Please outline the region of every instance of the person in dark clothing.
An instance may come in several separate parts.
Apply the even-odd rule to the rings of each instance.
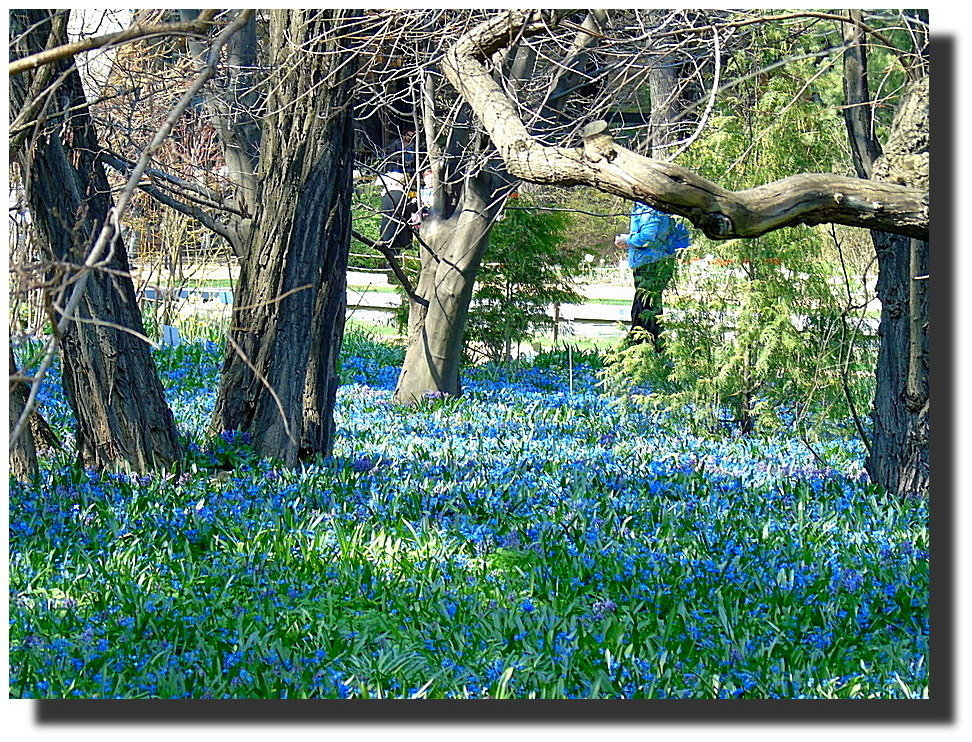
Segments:
[[[418,157],[417,144],[414,130],[406,129],[401,132],[400,137],[394,140],[385,150],[383,154],[384,167],[388,169],[403,172],[409,175],[414,175]]]
[[[656,350],[661,350],[661,328],[659,317],[662,311],[662,296],[675,273],[676,263],[674,256],[676,251],[689,247],[689,234],[684,225],[676,221],[669,215],[654,209],[637,201],[632,209],[630,233],[616,237],[616,246],[628,248],[629,267],[633,270],[635,288],[629,342],[633,343],[640,342],[636,330],[643,330],[650,335]]]
[[[380,231],[379,239],[391,248],[397,255],[411,244],[413,231],[410,222],[410,217],[418,209],[414,199],[410,199],[405,191],[404,176],[401,172],[390,171],[379,179],[384,191],[379,208],[381,214]]]

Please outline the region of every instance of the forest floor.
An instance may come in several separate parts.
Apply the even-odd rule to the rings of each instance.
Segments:
[[[335,455],[290,471],[256,457],[241,434],[207,435],[222,352],[214,342],[192,342],[155,351],[162,382],[190,454],[172,471],[140,476],[82,470],[72,463],[70,412],[54,373],[41,392],[43,410],[68,447],[45,461],[40,482],[10,487],[10,696],[53,698],[927,698],[928,580],[927,502],[887,498],[865,481],[862,445],[838,430],[816,441],[821,462],[787,432],[716,436],[695,431],[677,414],[653,410],[639,394],[617,399],[598,388],[594,353],[569,368],[565,352],[540,354],[530,362],[467,368],[462,399],[430,399],[408,409],[390,400],[403,350],[352,330],[344,343]]]

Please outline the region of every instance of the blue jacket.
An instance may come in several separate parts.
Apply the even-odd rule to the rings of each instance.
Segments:
[[[675,251],[689,247],[689,233],[684,225],[676,221],[669,215],[656,210],[645,204],[636,201],[631,214],[630,233],[627,238],[629,267],[633,269],[645,264],[673,255]]]

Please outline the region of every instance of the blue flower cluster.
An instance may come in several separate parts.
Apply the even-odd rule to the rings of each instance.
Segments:
[[[391,402],[395,370],[369,358],[345,358],[337,411],[338,441],[331,459],[292,472],[254,458],[242,433],[205,438],[219,363],[218,351],[204,346],[160,362],[181,430],[197,449],[181,470],[142,477],[95,473],[50,461],[38,486],[10,485],[11,693],[21,697],[193,697],[268,698],[347,697],[878,698],[921,697],[927,687],[928,597],[927,505],[888,499],[865,481],[860,446],[837,438],[825,444],[830,462],[822,467],[800,443],[784,438],[710,440],[690,435],[665,417],[600,393],[590,369],[475,367],[460,400],[428,400],[408,410]],[[219,460],[235,466],[219,476],[205,465]]]

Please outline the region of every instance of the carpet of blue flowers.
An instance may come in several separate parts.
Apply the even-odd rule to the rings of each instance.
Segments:
[[[215,345],[203,343],[160,350],[156,358],[191,454],[180,470],[152,476],[98,474],[48,460],[39,487],[10,484],[10,686],[12,697],[83,698],[527,697],[558,698],[901,698],[927,695],[928,563],[925,502],[887,499],[865,483],[858,446],[837,437],[825,447],[830,467],[821,469],[807,450],[789,439],[697,439],[659,415],[598,392],[592,373],[531,366],[474,368],[461,400],[431,399],[412,409],[392,404],[395,352],[377,344],[349,343],[338,401],[338,443],[332,459],[294,472],[254,458],[240,434],[205,439],[220,359]],[[55,384],[45,389],[45,414],[63,433],[71,419]]]

